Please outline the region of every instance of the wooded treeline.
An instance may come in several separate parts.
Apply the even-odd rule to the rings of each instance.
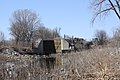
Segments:
[[[30,44],[36,40],[39,39],[51,39],[59,37],[61,37],[60,34],[60,28],[57,28],[57,27],[53,29],[48,28],[43,25],[40,20],[39,16],[37,15],[38,14],[32,11],[27,9],[25,9],[21,10],[14,11],[14,13],[13,13],[11,18],[10,19],[10,26],[11,26],[9,30],[10,30],[10,33],[15,41],[16,46],[17,45],[20,44],[18,45],[22,44],[22,46],[25,46]]]

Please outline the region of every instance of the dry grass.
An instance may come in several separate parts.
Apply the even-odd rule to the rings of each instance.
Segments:
[[[93,49],[80,52],[73,53],[59,54],[56,55],[57,58],[55,59],[51,59],[53,58],[48,59],[40,58],[40,56],[32,56],[26,55],[28,56],[21,55],[17,56],[11,55],[5,55],[1,54],[0,57],[0,80],[9,79],[11,78],[13,80],[46,80],[44,79],[51,80],[119,80],[120,78],[120,53],[119,48],[103,48],[99,49],[99,48],[97,49]],[[10,77],[10,75],[8,75],[5,65],[8,62],[13,63],[14,65],[12,70],[14,70],[15,74]]]
[[[69,67],[68,65],[66,69],[65,67],[66,71],[66,74],[69,76],[74,76],[76,78],[77,76],[77,80],[79,78],[81,80],[88,79],[97,80],[101,79],[106,80],[113,79],[111,80],[116,79],[114,80],[119,79],[120,79],[120,54],[119,49],[115,48],[104,48],[99,49],[89,50],[81,52],[74,54],[70,54],[68,55],[67,53],[67,60],[69,63]]]

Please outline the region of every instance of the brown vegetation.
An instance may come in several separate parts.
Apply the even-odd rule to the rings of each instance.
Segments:
[[[4,35],[2,32],[0,35],[0,80],[29,80],[119,80],[120,78],[120,47],[119,42],[120,34],[120,30],[116,29],[115,33],[111,39],[108,39],[107,34],[105,31],[101,30],[96,32],[95,37],[95,39],[91,41],[87,41],[83,39],[77,38],[71,38],[66,40],[72,44],[69,44],[69,47],[74,47],[75,51],[77,52],[53,54],[49,55],[35,55],[32,52],[32,49],[34,42],[40,39],[53,39],[59,37],[60,37],[60,28],[56,28],[52,30],[48,28],[47,28],[40,23],[39,20],[38,16],[33,12],[29,10],[19,10],[14,12],[13,17],[11,21],[11,25],[10,29],[12,37],[14,38],[9,41],[4,41]],[[95,6],[99,6],[108,0],[103,0],[100,2],[97,0],[97,5]],[[100,14],[104,11],[104,10],[99,12],[97,12],[96,16]],[[113,10],[115,11],[114,6],[111,5]],[[111,0],[107,1],[111,2]],[[32,53],[32,55],[28,54]],[[96,0],[95,3],[96,5]],[[53,47],[49,48],[50,49]]]
[[[64,80],[62,79],[69,80],[78,80],[78,79],[82,80],[86,80],[90,79],[95,80],[102,79],[109,80],[119,80],[120,78],[120,67],[119,69],[120,63],[120,50],[117,48],[95,48],[97,49],[86,50],[81,52],[73,53],[59,54],[55,54],[56,58],[43,58],[43,56],[25,55],[19,55],[19,56],[4,54],[0,54],[1,58],[0,59],[2,65],[0,67],[1,72],[0,70],[1,79],[4,78],[10,78],[14,80],[19,79],[25,80],[28,79],[39,79],[56,80]],[[13,73],[16,73],[11,77],[6,74],[7,70],[5,66],[5,65],[9,63],[14,64],[12,71],[13,70],[14,70]]]

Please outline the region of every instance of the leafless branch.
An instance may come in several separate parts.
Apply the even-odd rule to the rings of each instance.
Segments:
[[[97,12],[92,20],[92,23],[94,23],[97,17],[102,14],[105,13],[110,12],[108,11],[112,10],[112,7],[110,7],[110,8],[102,10],[99,12]]]
[[[93,10],[94,10],[94,14],[95,13],[93,18],[92,21],[93,24],[96,19],[96,17],[100,17],[100,16],[109,12],[112,10],[116,13],[115,14],[118,18],[120,21],[120,13],[119,15],[120,11],[120,0],[91,0],[93,1],[91,5]]]

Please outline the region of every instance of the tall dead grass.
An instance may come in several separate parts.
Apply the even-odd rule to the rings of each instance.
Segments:
[[[119,49],[115,48],[103,48],[99,49],[94,49],[88,50],[81,52],[75,53],[77,54],[72,53],[70,54],[66,54],[67,57],[66,58],[67,61],[63,60],[66,65],[69,61],[69,65],[66,67],[65,67],[67,76],[70,76],[74,78],[74,79],[78,78],[76,79],[86,80],[87,79],[98,80],[110,80],[108,79],[113,80],[120,79],[120,53]],[[67,79],[69,79],[68,77]]]
[[[51,59],[53,58],[47,59],[42,58],[39,56],[20,55],[19,56],[9,55],[0,55],[0,79],[2,80],[6,79],[19,80],[17,79],[24,80],[62,80],[119,80],[120,78],[120,49],[118,48],[109,48],[103,47],[105,48],[99,48],[82,51],[81,52],[60,54],[55,55],[56,57],[56,59]],[[12,69],[13,70],[15,71],[11,72],[16,74],[11,76],[13,77],[11,77],[8,75],[6,67],[4,66],[6,63],[10,63],[14,64],[14,65]]]

